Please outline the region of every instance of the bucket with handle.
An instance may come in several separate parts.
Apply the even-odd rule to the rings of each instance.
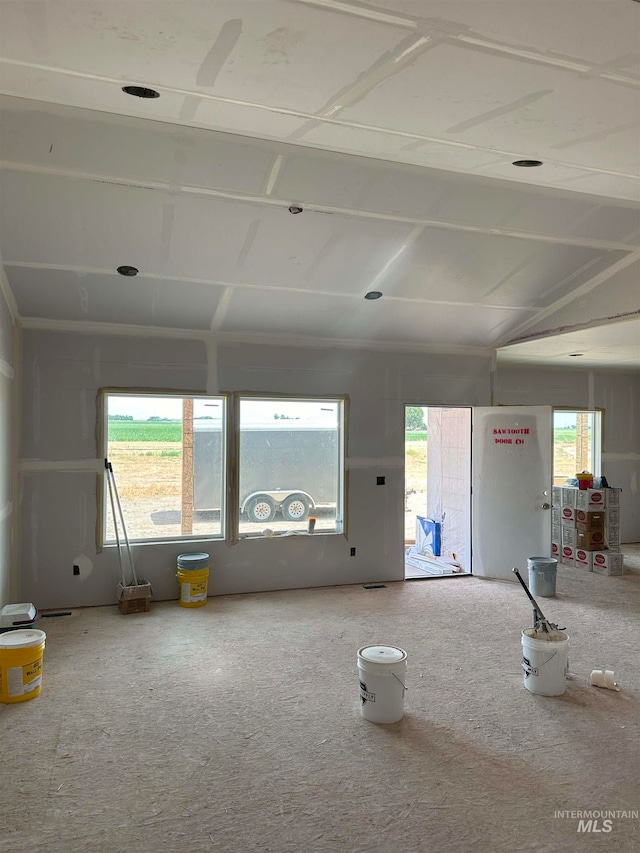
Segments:
[[[7,704],[27,701],[39,695],[41,689],[43,657],[46,637],[45,632],[35,629],[22,629],[7,632],[0,636],[0,702]]]
[[[556,595],[557,559],[552,557],[528,557],[529,588],[533,596],[548,597],[552,597]]]
[[[545,631],[533,628],[522,630],[522,646],[524,678],[524,685],[530,692],[546,696],[558,696],[564,694],[566,687],[566,678],[568,671],[568,637],[566,633],[557,630]]]
[[[360,709],[362,717],[372,722],[381,723],[393,723],[402,719],[404,711],[404,697],[406,690],[407,653],[400,648],[381,645],[373,645],[360,648],[357,655],[357,659],[360,688]]]

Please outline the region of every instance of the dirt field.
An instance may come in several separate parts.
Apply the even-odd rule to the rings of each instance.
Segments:
[[[170,443],[142,442],[118,442],[112,444],[109,451],[116,478],[130,538],[171,538],[181,535],[180,517],[182,464],[180,456],[173,455],[177,445]],[[405,487],[408,492],[405,503],[405,539],[412,541],[415,533],[415,515],[426,513],[427,442],[407,442],[405,454]],[[221,523],[219,512],[195,512],[193,519],[193,535],[207,536],[220,535]],[[575,448],[556,445],[554,465],[556,472],[566,477],[575,475]],[[306,521],[294,524],[280,520],[275,520],[265,524],[253,524],[241,518],[241,533],[262,532],[266,527],[278,532],[295,529],[306,532]],[[333,511],[319,509],[316,513],[316,530],[330,529],[334,526]],[[113,538],[113,528],[109,511],[107,530],[108,538]]]

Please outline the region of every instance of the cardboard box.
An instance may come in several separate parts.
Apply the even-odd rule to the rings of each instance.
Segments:
[[[620,507],[612,507],[614,508],[607,507],[605,515],[606,524],[619,524],[620,518]]]
[[[576,533],[576,547],[589,551],[600,550],[604,549],[605,539],[603,530],[595,530],[591,531],[577,530]]]
[[[561,543],[558,541],[552,541],[551,546],[551,556],[557,559],[561,560]]]
[[[556,542],[561,543],[562,539],[562,533],[561,533],[563,525],[559,524],[552,524],[551,533],[551,539]]]
[[[569,545],[575,547],[577,543],[577,532],[576,528],[565,524],[561,526],[561,545]]]
[[[567,506],[563,506],[561,512],[561,522],[563,525],[568,524],[571,526],[575,526],[575,509],[571,507]]]
[[[606,503],[607,507],[619,507],[622,489],[618,488],[609,488],[605,490],[606,496]]]
[[[576,503],[576,509],[580,509],[588,511],[604,510],[606,505],[606,490],[587,489],[585,490],[577,490]]]
[[[576,496],[578,489],[574,487],[561,487],[561,506],[563,507],[567,506],[575,508],[576,504]]]
[[[575,548],[568,545],[563,545],[561,553],[561,559],[563,564],[572,566],[575,565]]]
[[[551,512],[552,521],[552,525],[559,525],[561,522],[562,514],[561,516],[562,508],[559,506],[553,506]]]
[[[621,543],[620,538],[620,531],[619,527],[611,529],[605,529],[604,536],[605,547],[610,550],[619,552]]]
[[[611,576],[622,575],[624,570],[623,561],[623,554],[604,550],[593,552],[593,572],[604,575]]]
[[[579,548],[577,548],[575,552],[575,566],[589,571],[593,571],[593,551],[589,551]]]
[[[603,530],[605,526],[605,512],[601,510],[599,511],[587,511],[580,509],[576,509],[576,528],[587,531],[594,530]]]

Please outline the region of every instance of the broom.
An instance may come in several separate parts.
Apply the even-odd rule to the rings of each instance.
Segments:
[[[107,474],[107,481],[115,534],[120,572],[120,581],[117,586],[118,605],[122,613],[140,612],[149,610],[151,594],[151,584],[143,579],[139,580],[136,574],[124,518],[112,465],[110,461],[105,458],[105,467]],[[122,528],[131,581],[127,582],[122,554],[123,545],[120,540],[118,525],[118,516]]]

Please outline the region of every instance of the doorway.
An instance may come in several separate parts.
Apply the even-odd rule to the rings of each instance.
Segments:
[[[404,495],[405,539],[404,552],[405,580],[418,580],[466,575],[471,574],[471,444],[472,410],[467,407],[445,407],[406,405],[405,410],[405,486]]]

